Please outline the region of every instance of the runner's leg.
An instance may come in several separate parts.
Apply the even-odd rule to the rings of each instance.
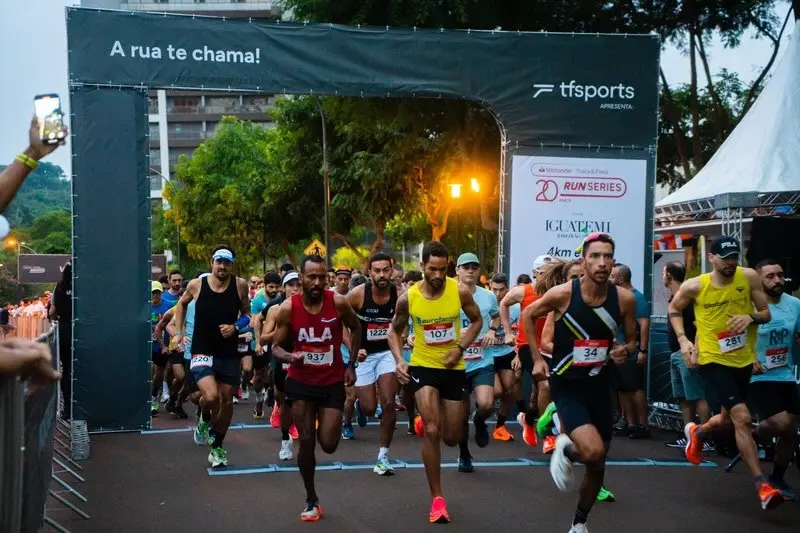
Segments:
[[[290,407],[294,423],[298,429],[300,443],[297,458],[298,467],[302,477],[307,496],[307,504],[313,505],[319,502],[315,488],[314,477],[316,464],[315,449],[317,439],[315,426],[317,415],[317,411],[314,402],[302,400],[293,400]]]

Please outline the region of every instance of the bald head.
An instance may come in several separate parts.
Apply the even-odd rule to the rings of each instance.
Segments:
[[[630,288],[631,286],[632,273],[629,267],[623,264],[618,264],[613,267],[612,273],[612,279],[615,285],[620,286],[626,288]]]

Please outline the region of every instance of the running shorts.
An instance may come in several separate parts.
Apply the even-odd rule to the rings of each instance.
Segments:
[[[708,363],[699,366],[698,371],[705,384],[707,399],[710,394],[728,411],[738,404],[745,403],[748,397],[752,372],[752,364],[741,368],[727,366],[716,363]]]
[[[295,401],[304,401],[314,403],[317,408],[328,408],[343,411],[345,400],[344,382],[340,382],[325,386],[321,386],[309,385],[287,377],[285,380],[285,398],[288,405]]]
[[[749,400],[748,402],[761,420],[765,420],[784,411],[794,415],[800,414],[800,398],[798,398],[798,390],[797,386],[794,382],[758,381],[750,384],[749,395]]]
[[[584,425],[594,425],[605,443],[611,440],[613,423],[610,390],[610,378],[607,371],[603,371],[598,376],[586,378],[568,378],[552,374],[549,380],[551,396],[556,406],[558,416],[567,434]]]
[[[430,368],[418,366],[411,366],[408,370],[410,377],[410,382],[414,393],[427,386],[435,388],[439,391],[440,400],[458,401],[462,401],[466,390],[466,374],[465,370]]]
[[[217,357],[209,355],[197,354],[192,354],[192,358],[190,362],[190,368],[197,382],[209,376],[213,376],[217,382],[227,384],[235,387],[240,385],[241,379],[241,371],[240,367],[241,359],[238,357]]]
[[[494,367],[495,371],[506,370],[512,370],[512,362],[516,354],[512,349],[508,354],[498,357],[494,357]]]
[[[385,374],[394,374],[396,368],[396,364],[393,355],[389,350],[368,354],[366,359],[362,362],[359,362],[356,368],[356,381],[355,386],[359,387],[372,385],[377,382],[378,378]]]
[[[465,386],[464,397],[468,398],[474,388],[482,385],[494,387],[495,379],[495,369],[491,364],[466,373],[465,378]]]

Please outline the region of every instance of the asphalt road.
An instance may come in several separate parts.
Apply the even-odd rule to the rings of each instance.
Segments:
[[[398,462],[395,477],[380,477],[371,472],[378,450],[378,427],[356,428],[356,440],[340,442],[339,450],[330,457],[318,450],[317,490],[326,516],[321,521],[307,525],[298,520],[304,504],[304,490],[294,462],[278,462],[280,432],[252,419],[250,402],[235,406],[234,426],[226,438],[230,466],[222,471],[208,472],[207,448],[194,445],[187,421],[170,420],[164,412],[153,420],[153,432],[92,435],[90,459],[83,463],[86,483],[75,485],[90,501],[82,505],[93,518],[84,521],[59,506],[50,506],[48,514],[73,532],[157,532],[288,531],[408,533],[434,528],[455,532],[492,532],[569,531],[578,495],[557,492],[547,469],[548,457],[523,444],[517,424],[507,426],[519,439],[509,443],[493,441],[484,450],[471,445],[477,471],[469,475],[456,472],[457,449],[443,449],[443,486],[453,522],[445,526],[427,524],[430,499],[421,463],[419,438],[406,436],[404,415],[391,450],[391,459]],[[696,468],[684,462],[681,451],[663,446],[671,436],[657,433],[652,441],[613,440],[605,485],[617,495],[616,503],[597,503],[588,522],[591,532],[728,533],[774,533],[800,530],[800,503],[790,502],[771,512],[761,512],[750,477],[742,465],[729,475],[721,467],[728,461],[710,456],[708,463]],[[790,484],[800,488],[799,470],[792,468],[786,476]]]

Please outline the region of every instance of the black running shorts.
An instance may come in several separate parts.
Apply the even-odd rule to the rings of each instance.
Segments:
[[[446,369],[430,368],[417,366],[411,366],[408,370],[410,377],[410,383],[414,393],[427,386],[437,389],[441,400],[458,401],[462,401],[466,390],[466,374],[465,370]]]
[[[329,408],[344,411],[345,396],[344,383],[340,382],[325,386],[321,386],[309,385],[287,377],[285,381],[285,396],[287,404],[290,405],[295,401],[304,401],[313,403],[319,408]]]
[[[508,370],[512,370],[512,362],[516,354],[512,349],[508,354],[498,357],[494,357],[494,365],[495,371]]]
[[[798,396],[798,389],[795,382],[758,381],[750,384],[748,404],[752,406],[755,412],[762,421],[782,412],[787,412],[794,415],[800,414],[800,399]]]
[[[584,425],[594,425],[605,443],[611,440],[613,423],[610,390],[610,379],[607,371],[602,371],[599,376],[584,378],[567,378],[552,374],[549,380],[551,396],[556,406],[558,416],[564,429],[567,434]]]
[[[698,371],[705,384],[707,399],[710,393],[728,411],[739,404],[745,403],[749,395],[750,381],[752,373],[752,364],[741,368],[727,366],[716,363],[708,363],[699,366]]]

